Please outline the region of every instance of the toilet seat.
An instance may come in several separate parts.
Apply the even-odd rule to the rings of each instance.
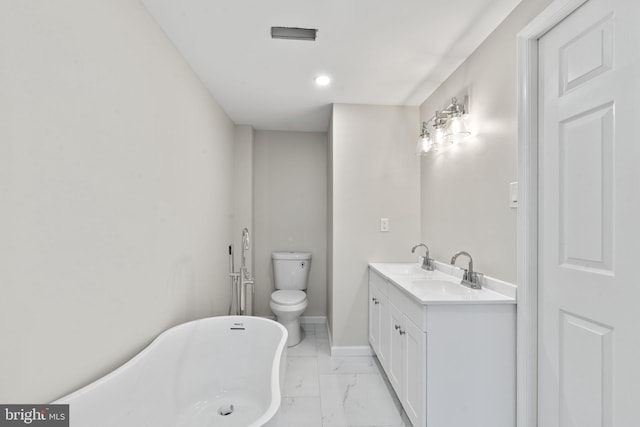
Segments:
[[[271,301],[277,304],[285,306],[291,306],[299,304],[303,302],[307,297],[306,293],[300,290],[278,290],[273,292],[271,296]]]

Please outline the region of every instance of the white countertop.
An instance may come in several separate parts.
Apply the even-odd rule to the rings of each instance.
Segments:
[[[420,264],[414,263],[370,263],[369,267],[374,270],[409,295],[422,304],[516,304],[515,286],[489,277],[481,277],[482,289],[472,289],[459,283],[462,270],[440,263],[436,262],[436,270],[428,271],[421,269]]]

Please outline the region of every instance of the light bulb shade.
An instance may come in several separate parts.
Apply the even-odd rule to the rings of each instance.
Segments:
[[[435,138],[434,142],[439,145],[444,143],[445,141],[444,135],[445,135],[443,128],[437,128],[435,132]]]
[[[420,155],[419,156],[428,154],[432,149],[433,145],[431,138],[429,134],[422,134],[418,140],[418,142],[416,148],[416,155]]]
[[[458,142],[467,137],[471,135],[471,133],[468,128],[465,121],[464,117],[460,115],[455,115],[449,119],[447,125],[445,133],[444,138],[452,143]]]

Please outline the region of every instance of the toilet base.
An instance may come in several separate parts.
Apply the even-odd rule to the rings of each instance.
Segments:
[[[272,311],[276,316],[276,320],[286,328],[288,333],[287,344],[288,347],[294,346],[302,340],[303,336],[300,323],[300,317],[308,306],[308,301],[305,297],[305,300],[299,304],[292,306],[281,305],[270,301],[270,307]]]
[[[300,343],[303,337],[303,332],[300,323],[299,318],[292,320],[283,320],[278,317],[277,320],[280,323],[287,329],[288,335],[287,342],[287,346],[290,347],[294,346]]]

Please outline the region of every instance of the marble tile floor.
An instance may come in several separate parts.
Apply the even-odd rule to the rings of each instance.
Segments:
[[[287,365],[283,390],[283,399],[280,411],[280,426],[287,427],[404,427],[412,426],[374,357],[331,357],[326,325],[303,324],[306,333],[303,339],[298,345],[288,348]]]

